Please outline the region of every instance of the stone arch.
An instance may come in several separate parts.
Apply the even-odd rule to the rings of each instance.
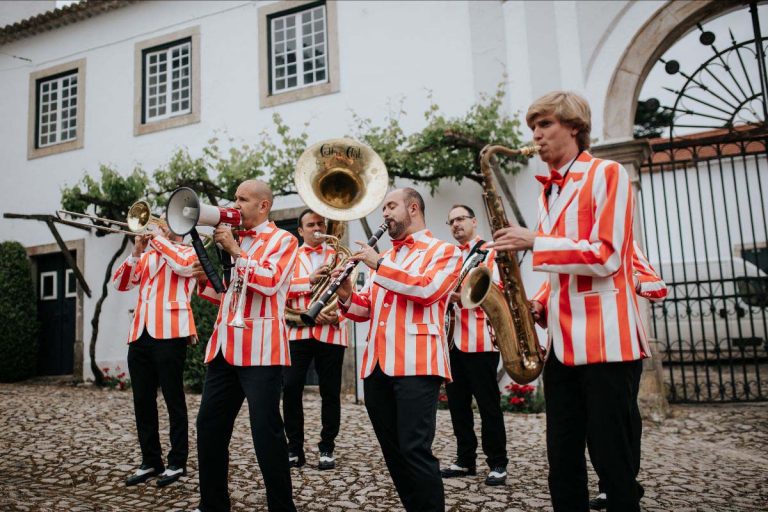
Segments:
[[[694,0],[674,1],[665,4],[645,23],[632,40],[622,56],[610,81],[604,111],[603,139],[607,142],[631,138],[633,134],[633,123],[638,98],[644,82],[652,67],[669,48],[698,23],[719,15],[742,8],[750,3],[746,0]]]

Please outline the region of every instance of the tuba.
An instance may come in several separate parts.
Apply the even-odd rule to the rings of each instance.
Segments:
[[[313,285],[310,298],[310,303],[315,303],[318,299],[326,290],[331,283],[330,272],[339,266],[344,265],[352,254],[351,250],[341,244],[341,239],[344,235],[345,227],[343,222],[329,220],[327,228],[328,234],[323,234],[319,232],[314,233],[315,238],[325,238],[329,244],[333,246],[335,253],[329,264],[330,269],[329,274],[314,285]],[[285,311],[285,321],[294,326],[306,326],[307,324],[301,319],[301,315],[306,313],[306,310],[297,309],[286,306]],[[334,296],[332,300],[322,308],[321,312],[325,314],[336,311],[338,308],[337,297]],[[350,277],[354,282],[357,272],[355,271]]]
[[[545,357],[540,347],[521,278],[519,266],[515,254],[509,251],[497,251],[496,260],[503,286],[503,291],[493,284],[491,271],[486,267],[476,267],[467,276],[461,292],[461,302],[467,308],[482,307],[491,326],[494,343],[499,349],[505,370],[514,381],[520,384],[526,384],[536,379],[543,370]],[[484,183],[483,198],[492,233],[509,225],[501,199],[494,184],[491,167],[491,159],[495,153],[500,153],[509,156],[523,155],[528,156],[538,152],[539,146],[526,147],[519,150],[515,150],[496,145],[486,145],[480,153],[480,165]]]
[[[307,148],[298,159],[294,176],[297,192],[305,203],[312,211],[336,224],[365,217],[381,203],[387,191],[389,180],[385,164],[376,152],[368,146],[354,139],[340,138],[321,141]],[[323,235],[334,243],[339,260],[333,262],[336,267],[343,265],[345,270],[335,281],[327,278],[316,284],[312,291],[311,305],[307,311],[286,310],[286,320],[299,325],[314,325],[314,319],[320,311],[326,312],[338,307],[335,292],[342,280],[350,276],[354,279],[354,267],[346,262],[352,253],[337,242],[342,235],[329,226],[330,235]],[[386,230],[381,229],[378,237]]]

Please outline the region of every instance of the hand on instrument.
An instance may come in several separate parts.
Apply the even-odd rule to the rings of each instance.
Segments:
[[[356,241],[355,243],[361,247],[359,251],[352,255],[350,259],[352,261],[361,261],[371,269],[375,270],[377,269],[378,261],[382,256],[372,247],[367,245],[367,243],[363,241]]]
[[[530,310],[535,322],[541,327],[546,329],[547,325],[546,318],[546,314],[544,310],[544,306],[540,302],[536,301],[529,301],[529,306]]]
[[[327,313],[320,312],[316,318],[316,325],[324,325],[339,324],[338,314],[335,310]]]
[[[353,293],[353,288],[352,283],[348,276],[347,278],[343,280],[337,290],[338,299],[341,303],[345,303]],[[344,267],[338,267],[331,272],[331,278],[334,282],[338,276],[342,273]]]
[[[203,284],[204,285],[207,281],[207,277],[203,268],[202,264],[196,261],[192,266],[192,277],[197,280],[199,284]]]
[[[510,227],[500,229],[494,233],[494,241],[486,244],[486,248],[492,248],[498,251],[512,250],[513,251],[532,249],[536,236],[535,232],[519,226],[508,226]]]
[[[240,247],[234,238],[231,227],[227,225],[218,225],[215,230],[213,236],[216,243],[224,250],[232,256],[236,258],[240,255],[241,250]]]
[[[461,296],[460,292],[452,292],[449,297],[449,303],[455,303],[461,306]]]
[[[310,274],[309,278],[310,284],[314,285],[321,280],[329,275],[330,269],[329,265],[323,265],[318,267],[314,272]]]
[[[134,238],[134,246],[132,254],[136,258],[140,257],[146,248],[149,242],[155,236],[152,234],[146,233],[148,234],[136,235]]]

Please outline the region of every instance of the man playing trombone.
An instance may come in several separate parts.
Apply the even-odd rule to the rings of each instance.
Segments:
[[[383,215],[394,247],[379,255],[374,248],[360,242],[362,249],[350,259],[361,261],[371,269],[371,277],[365,290],[355,294],[348,278],[338,290],[339,301],[346,317],[358,322],[370,321],[368,343],[364,353],[361,375],[364,380],[365,405],[381,447],[388,469],[406,511],[443,511],[445,507],[443,486],[438,463],[431,450],[436,424],[436,412],[440,383],[451,376],[442,322],[446,311],[448,297],[458,278],[462,261],[460,252],[454,245],[435,239],[425,225],[425,206],[421,195],[410,187],[392,191],[384,198]]]
[[[139,285],[139,296],[129,334],[128,365],[132,386],[137,429],[142,455],[142,463],[138,470],[125,481],[128,486],[139,484],[156,475],[161,475],[156,484],[161,487],[174,482],[186,473],[188,450],[188,421],[183,382],[183,371],[188,340],[196,340],[196,331],[189,296],[194,288],[193,267],[197,258],[192,248],[176,244],[182,239],[170,232],[164,223],[158,223],[159,234],[155,232],[136,236],[132,253],[117,270],[111,280],[117,291],[128,291]],[[164,467],[159,435],[157,403],[157,385],[162,389],[169,415],[171,449],[168,456],[168,466]]]
[[[237,188],[234,207],[240,211],[244,230],[239,233],[240,241],[235,241],[230,228],[221,225],[216,228],[214,238],[236,261],[230,286],[224,294],[217,293],[207,281],[201,267],[196,268],[198,278],[206,281],[202,284],[200,295],[220,307],[212,335],[205,352],[206,374],[202,398],[197,420],[200,491],[201,497],[199,510],[203,512],[230,511],[228,487],[228,450],[235,420],[244,400],[248,401],[251,429],[254,446],[266,489],[267,507],[270,511],[296,511],[293,500],[287,447],[279,407],[283,367],[291,364],[284,314],[287,292],[297,252],[297,240],[290,233],[277,227],[267,219],[273,202],[272,192],[265,182],[248,179]]]
[[[313,359],[318,376],[321,399],[321,415],[322,429],[320,435],[318,469],[329,470],[335,467],[334,451],[336,438],[340,428],[340,397],[343,357],[348,343],[345,322],[339,318],[337,310],[319,314],[313,327],[288,323],[288,334],[290,342],[291,365],[284,370],[283,401],[284,419],[289,451],[289,462],[292,467],[302,467],[306,461],[304,450],[304,421],[302,399],[307,372]],[[335,249],[327,244],[324,237],[327,227],[325,219],[308,208],[300,214],[298,232],[305,243],[300,247],[288,293],[288,306],[295,310],[308,310],[315,285],[330,274],[329,263],[334,260],[337,253]]]

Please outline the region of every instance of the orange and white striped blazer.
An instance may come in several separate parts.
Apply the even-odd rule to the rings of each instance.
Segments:
[[[275,226],[273,222],[265,222],[252,230],[250,234],[240,237],[241,254],[231,272],[242,278],[249,267],[243,317],[246,328],[237,328],[228,326],[235,314],[235,276],[224,294],[217,293],[208,281],[199,292],[200,296],[220,306],[213,332],[206,348],[205,362],[210,363],[220,351],[228,363],[235,366],[253,366],[290,365],[290,357],[287,332],[284,320],[284,312],[291,273],[296,257],[298,241],[292,234]]]
[[[324,243],[318,246],[323,259],[317,267],[313,265],[312,248],[304,244],[299,249],[289,290],[287,306],[294,309],[303,310],[309,309],[312,289],[309,279],[311,273],[319,266],[331,263],[336,250]],[[290,341],[312,338],[319,341],[333,345],[348,346],[348,336],[345,318],[341,317],[338,325],[295,326],[288,324],[288,335]]]
[[[192,276],[192,265],[197,262],[197,257],[191,247],[177,246],[164,237],[157,236],[149,242],[149,249],[142,254],[140,258],[128,257],[115,273],[112,279],[113,286],[119,291],[128,291],[139,285],[139,294],[128,338],[129,343],[138,339],[146,328],[149,335],[156,339],[170,339],[197,335],[190,300],[190,296],[196,283]]]
[[[653,268],[635,240],[633,246],[634,250],[633,255],[633,265],[635,280],[635,288],[638,295],[652,302],[661,302],[666,298],[668,291],[666,284],[656,272]]]
[[[444,318],[449,294],[455,286],[460,272],[462,261],[460,252],[456,246],[434,238],[427,229],[406,237],[402,246],[385,251],[379,269],[373,272],[365,288],[359,293],[353,293],[349,302],[341,307],[348,319],[358,322],[371,321],[361,371],[361,378],[369,377],[378,363],[384,373],[391,376],[433,375],[451,379],[444,328]]]
[[[457,349],[463,352],[473,353],[480,352],[490,352],[499,350],[492,343],[486,316],[481,307],[470,309],[457,306],[457,312],[454,333],[454,342]],[[498,285],[501,281],[499,272],[495,263],[496,251],[491,249],[481,265],[489,268],[492,273],[493,282]],[[459,246],[465,265],[472,247],[482,239],[477,236],[467,244]]]
[[[634,251],[632,259],[636,294],[652,302],[661,302],[666,298],[668,291],[666,284],[656,272],[644,255],[636,241],[633,243]],[[545,307],[544,314],[546,319],[546,306],[550,291],[550,281],[545,281],[532,300],[539,302]]]
[[[534,270],[549,272],[547,306],[549,339],[556,357],[567,366],[607,362],[631,361],[651,356],[635,293],[633,264],[634,244],[632,229],[634,203],[628,173],[619,163],[596,158],[583,151],[570,168],[560,191],[550,207],[543,191],[539,201],[539,226],[532,253]]]

